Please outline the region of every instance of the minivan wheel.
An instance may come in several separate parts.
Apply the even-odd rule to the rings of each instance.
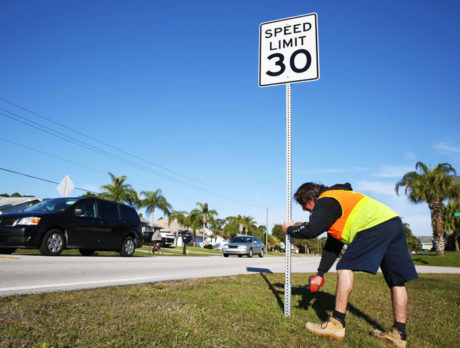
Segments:
[[[40,253],[44,255],[51,256],[57,256],[61,254],[64,249],[64,235],[60,230],[56,229],[52,229],[45,233],[45,234],[40,247]]]
[[[262,257],[260,258],[264,257],[264,250],[262,249],[259,255],[259,257]]]
[[[84,256],[90,256],[94,254],[95,250],[89,249],[79,249],[80,254]]]
[[[253,250],[251,249],[250,248],[249,253],[247,256],[249,258],[251,258],[253,255]]]
[[[16,249],[14,248],[0,248],[0,254],[12,254]]]
[[[129,237],[126,237],[122,244],[120,252],[120,255],[124,257],[130,257],[134,254],[135,248],[136,248],[134,239],[132,237],[128,236]]]

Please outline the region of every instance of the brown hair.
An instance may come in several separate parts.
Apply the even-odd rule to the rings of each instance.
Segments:
[[[311,199],[316,200],[320,194],[326,190],[328,188],[325,186],[320,184],[316,184],[311,182],[308,182],[303,184],[299,187],[294,195],[295,200],[303,207],[308,201],[313,200]]]

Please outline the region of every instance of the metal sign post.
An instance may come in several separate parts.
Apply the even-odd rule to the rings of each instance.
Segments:
[[[291,85],[289,82],[286,86],[286,218],[289,222],[292,218],[291,216],[292,202],[291,198],[292,194],[292,174],[291,167],[292,169],[291,150]],[[286,268],[285,275],[284,312],[285,316],[290,316],[291,304],[291,244],[290,235],[286,234],[285,251],[285,258],[286,256],[285,264]]]
[[[310,81],[319,79],[319,59],[317,13],[313,13],[304,15],[277,20],[260,24],[259,51],[259,87],[286,84],[286,90],[286,217],[287,221],[291,220],[292,198],[291,123],[291,83]],[[285,251],[286,255],[285,289],[284,306],[285,316],[290,316],[291,304],[291,241],[290,236],[286,235]]]

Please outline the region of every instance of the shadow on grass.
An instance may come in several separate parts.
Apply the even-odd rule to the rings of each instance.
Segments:
[[[420,258],[413,258],[413,261],[416,262],[417,262],[427,265],[428,263],[427,261],[423,260]]]
[[[275,296],[276,299],[281,310],[284,310],[284,304],[281,298],[280,294],[284,294],[284,291],[280,291],[276,289],[274,285],[270,283],[270,282],[264,273],[269,273],[269,274],[273,273],[270,269],[264,268],[257,268],[247,267],[247,271],[250,272],[258,272],[267,284],[269,288]]]
[[[307,310],[311,307],[314,310],[321,321],[325,321],[329,317],[335,306],[335,296],[322,291],[315,293],[310,293],[306,288],[298,287],[296,288],[291,288],[292,295],[302,295],[301,300],[298,305],[298,307]],[[284,303],[281,297],[284,293],[284,283],[278,283],[272,284],[265,275],[264,273],[273,273],[268,270],[268,272],[260,272],[261,276],[267,284],[275,296],[281,311],[284,311]],[[374,328],[383,331],[385,330],[380,324],[363,312],[351,304],[349,303],[346,311],[364,320]]]

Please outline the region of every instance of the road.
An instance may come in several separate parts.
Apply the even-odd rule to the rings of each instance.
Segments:
[[[28,255],[15,254],[6,256],[0,256],[0,297],[23,294],[94,288],[98,287],[156,282],[169,280],[250,274],[263,272],[272,273],[285,273],[285,257],[246,258],[214,256],[206,257],[183,257],[179,256],[157,257],[137,257],[125,258],[117,256],[70,256],[48,257],[40,255]],[[319,257],[292,257],[292,273],[304,273],[315,272],[319,263]],[[443,267],[417,266],[417,272],[422,273],[455,273],[460,274],[460,268]],[[335,266],[330,269],[335,271]]]

